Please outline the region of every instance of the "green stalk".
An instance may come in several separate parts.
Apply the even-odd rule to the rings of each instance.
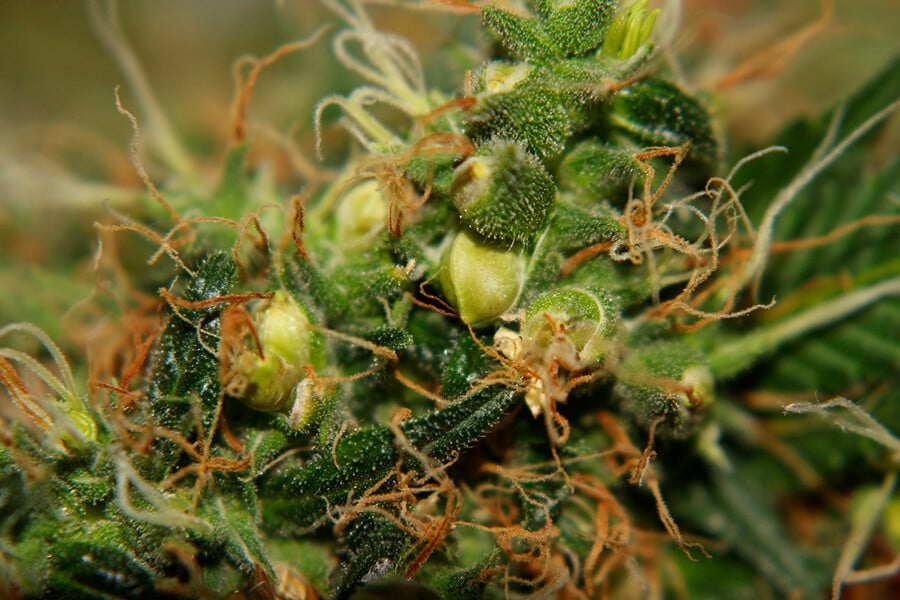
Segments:
[[[784,344],[823,327],[837,322],[882,299],[900,295],[900,276],[877,284],[848,293],[808,309],[770,327],[764,327],[719,348],[710,358],[710,366],[718,380],[730,378],[756,363],[763,356],[771,353]]]

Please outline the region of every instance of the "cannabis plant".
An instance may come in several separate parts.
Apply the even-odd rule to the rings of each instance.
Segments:
[[[363,0],[324,0],[332,25],[263,58],[239,61],[230,142],[217,182],[207,184],[162,115],[109,4],[86,4],[99,38],[124,67],[136,108],[116,93],[116,108],[134,129],[133,165],[147,191],[139,200],[113,203],[98,228],[92,303],[104,307],[88,356],[68,355],[36,324],[20,322],[0,327],[0,379],[11,402],[0,423],[0,594],[5,597],[126,598],[240,597],[257,598],[818,598],[864,582],[875,596],[895,591],[900,543],[900,501],[894,495],[900,452],[897,376],[900,365],[899,161],[879,136],[900,105],[900,61],[822,117],[791,124],[766,148],[728,150],[714,116],[715,94],[687,86],[674,56],[671,14],[644,1],[546,0],[407,2],[411,7],[444,9],[466,29],[483,25],[485,44],[456,48],[465,77],[452,89],[438,88],[410,42],[375,27]],[[262,135],[248,124],[253,86],[270,63],[330,39],[336,59],[361,82],[347,93],[323,97],[309,120],[324,167],[288,148],[306,183],[291,189],[251,156]],[[144,165],[142,134],[156,157],[156,170]]]

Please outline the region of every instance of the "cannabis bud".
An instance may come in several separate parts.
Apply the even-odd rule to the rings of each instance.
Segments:
[[[540,161],[526,150],[521,143],[507,140],[495,139],[480,147],[475,155],[467,159],[457,168],[451,188],[452,201],[459,211],[463,223],[487,239],[510,244],[530,239],[543,225],[555,197],[555,187],[552,179]]]
[[[519,252],[499,248],[478,239],[463,229],[458,233],[444,259],[440,276],[440,282],[446,298],[458,311],[463,321],[475,328],[486,326],[513,306],[521,290],[524,280],[524,260]]]

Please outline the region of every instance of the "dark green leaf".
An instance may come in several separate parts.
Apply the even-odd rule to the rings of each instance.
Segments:
[[[712,128],[710,114],[700,102],[673,84],[663,80],[650,78],[640,81],[614,94],[612,122],[617,129],[643,146],[655,146],[678,147],[689,142],[690,146],[686,165],[693,164],[706,172],[719,166],[719,147]]]
[[[265,511],[298,527],[309,526],[324,516],[327,504],[338,505],[346,502],[349,493],[356,497],[382,478],[396,465],[399,455],[394,443],[393,433],[385,426],[356,432],[339,439],[333,450],[309,460],[300,468],[280,472],[264,479],[261,485],[261,497],[272,504]],[[472,445],[500,420],[513,401],[514,393],[510,390],[489,388],[473,396],[455,403],[435,413],[403,422],[401,427],[411,444],[436,461],[443,462]]]
[[[387,519],[371,513],[363,513],[350,524],[342,542],[343,556],[336,573],[335,581],[331,586],[334,590],[333,598],[341,599],[348,598],[361,581],[378,579],[399,569],[398,561],[411,543],[411,537]],[[353,597],[380,597],[361,592]]]
[[[184,414],[168,398],[183,398],[198,397],[207,412],[204,419],[208,425],[219,396],[218,359],[214,352],[218,344],[217,335],[219,330],[218,315],[222,308],[222,304],[214,304],[207,308],[197,309],[179,309],[179,315],[170,316],[153,358],[149,396],[154,411],[164,424],[171,426],[178,424]],[[200,302],[220,297],[230,291],[234,281],[236,270],[233,260],[226,253],[214,253],[205,259],[197,269],[196,276],[188,281],[182,297],[188,302]]]
[[[53,597],[102,599],[125,598],[153,598],[158,597],[154,589],[154,583],[159,577],[124,549],[76,541],[69,542],[61,541],[54,546],[51,558],[53,569],[49,579],[48,592]]]

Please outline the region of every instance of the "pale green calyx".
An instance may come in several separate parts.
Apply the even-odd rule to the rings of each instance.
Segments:
[[[647,12],[647,0],[639,0],[628,7],[624,7],[617,13],[604,38],[601,51],[604,56],[625,60],[632,57],[649,39],[661,10],[657,9]]]
[[[555,197],[556,189],[552,179],[538,158],[528,152],[521,142],[495,139],[480,147],[475,155],[465,160],[456,170],[451,187],[452,200],[459,212],[463,224],[490,240],[512,243],[528,240],[542,227]]]
[[[611,299],[574,287],[563,287],[546,293],[535,299],[527,309],[522,328],[522,335],[531,346],[544,347],[559,346],[556,351],[564,353],[566,346],[575,355],[563,357],[570,368],[581,368],[595,364],[602,359],[616,333],[617,311]]]
[[[244,348],[234,360],[234,373],[226,385],[226,391],[256,410],[275,412],[290,408],[289,402],[295,398],[295,389],[305,375],[304,367],[310,362],[310,348],[312,336],[307,315],[287,294],[279,291],[268,301],[258,307],[254,312],[253,319],[260,348]]]
[[[486,326],[511,308],[520,293],[524,280],[524,260],[520,253],[485,243],[464,230],[458,233],[444,259],[440,275],[440,282],[446,298],[458,311],[462,320],[475,328]]]
[[[679,393],[679,398],[684,405],[690,407],[697,408],[708,405],[714,400],[714,380],[712,372],[706,365],[694,365],[684,370],[680,382],[684,387],[685,391]]]
[[[86,440],[93,441],[97,441],[97,424],[93,417],[88,413],[86,408],[82,406],[78,408],[71,408],[66,411],[66,415]]]
[[[364,249],[379,232],[384,228],[388,215],[388,207],[378,181],[373,179],[364,181],[356,185],[343,195],[336,211],[336,225],[335,238],[343,249],[352,251]]]
[[[501,94],[510,92],[517,84],[526,79],[533,70],[534,66],[527,62],[513,63],[494,61],[487,64],[483,70],[483,81],[484,91],[489,95]]]

